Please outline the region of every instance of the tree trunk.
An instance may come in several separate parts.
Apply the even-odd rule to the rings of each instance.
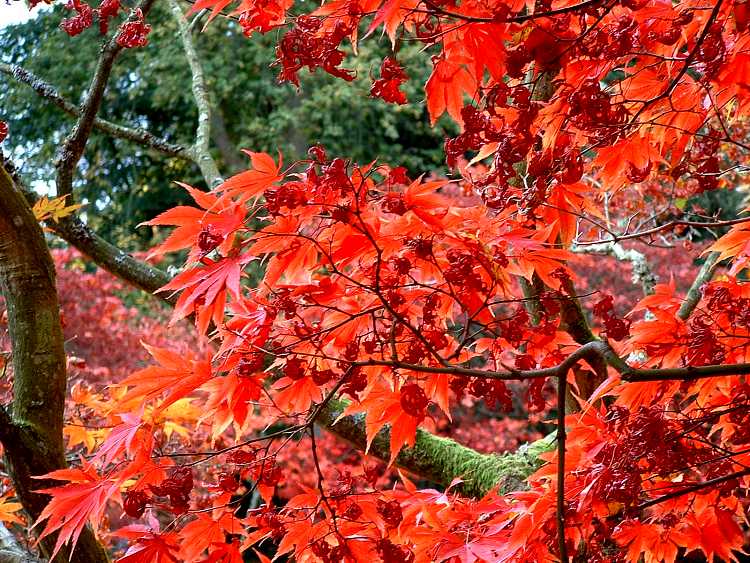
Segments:
[[[31,478],[66,466],[64,443],[62,430],[66,392],[66,362],[55,281],[54,266],[41,229],[25,199],[3,167],[0,167],[0,288],[6,300],[13,361],[13,398],[10,413],[3,412],[0,437],[5,450],[6,463],[18,497],[31,519],[38,519],[49,498],[34,491],[56,484]],[[109,557],[88,528],[81,535],[75,553],[70,557],[64,553],[55,560],[85,563],[104,563]],[[49,537],[42,541],[40,546],[46,557],[52,553],[55,537]]]

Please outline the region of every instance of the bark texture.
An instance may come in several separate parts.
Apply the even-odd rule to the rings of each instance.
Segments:
[[[55,269],[41,230],[26,200],[4,168],[0,166],[0,288],[6,300],[13,359],[13,400],[9,412],[3,412],[0,436],[5,452],[6,464],[18,497],[30,517],[36,521],[48,501],[47,497],[34,491],[57,484],[31,477],[66,467],[62,429],[66,391],[66,363],[55,282]],[[107,555],[90,530],[86,529],[81,535],[77,550],[72,556],[62,553],[55,560],[85,563],[108,562]],[[55,537],[51,537],[41,542],[41,550],[47,556],[51,555]]]

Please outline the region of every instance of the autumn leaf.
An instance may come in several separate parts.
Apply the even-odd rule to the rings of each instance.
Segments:
[[[166,532],[162,533],[150,530],[144,526],[137,525],[119,529],[114,535],[126,538],[135,542],[127,551],[124,556],[116,560],[116,563],[179,563],[180,561],[177,556],[180,548],[178,534],[174,532]]]
[[[228,197],[235,198],[239,203],[243,203],[250,199],[259,197],[267,189],[283,177],[281,174],[282,160],[280,156],[278,166],[271,156],[266,153],[255,152],[244,150],[243,152],[251,159],[252,169],[238,174],[229,178],[219,186],[216,191],[225,193],[221,201],[225,201]]]
[[[211,321],[218,326],[224,315],[225,306],[229,295],[238,300],[240,296],[240,279],[243,267],[256,258],[249,254],[235,254],[215,260],[205,259],[201,265],[184,271],[176,276],[157,292],[181,292],[174,309],[171,324],[196,312],[196,326],[201,334],[206,332]]]
[[[181,354],[167,349],[150,346],[144,343],[143,345],[157,363],[133,373],[117,385],[128,388],[127,393],[119,399],[118,404],[124,406],[134,404],[143,406],[146,402],[161,399],[157,411],[163,410],[194,391],[200,387],[212,377],[210,358],[202,360],[195,359],[189,355]],[[133,427],[126,424],[121,427],[123,431],[130,428],[130,432],[124,432],[125,439],[133,431]]]
[[[72,213],[83,206],[82,204],[75,204],[68,206],[64,205],[69,194],[64,195],[56,198],[50,199],[46,196],[42,196],[34,205],[32,210],[37,220],[41,222],[50,219],[56,222]]]
[[[12,496],[10,493],[0,497],[0,522],[11,524],[25,525],[25,521],[20,518],[18,513],[22,510],[23,507],[21,503],[15,501],[11,501]]]
[[[80,469],[61,469],[33,478],[40,479],[51,479],[70,482],[65,485],[39,490],[38,492],[50,495],[51,499],[43,510],[34,526],[46,521],[45,528],[38,537],[41,539],[57,531],[58,535],[52,555],[52,559],[65,543],[70,543],[73,549],[85,525],[90,522],[94,529],[98,528],[108,502],[119,489],[120,483],[116,480],[100,476],[89,462]]]
[[[167,210],[151,220],[140,224],[154,226],[177,226],[164,241],[150,251],[149,256],[152,257],[187,248],[191,248],[188,260],[195,260],[214,248],[218,248],[223,254],[227,254],[234,243],[234,234],[243,227],[246,215],[245,207],[233,202],[222,202],[217,195],[207,192],[203,192],[186,184],[178,182],[176,183],[186,190],[200,207],[180,206]]]
[[[442,57],[436,61],[431,75],[425,86],[425,90],[427,98],[427,107],[429,112],[431,124],[434,125],[438,118],[446,111],[457,123],[462,123],[461,110],[464,105],[463,95],[473,96],[477,88],[477,82],[464,65],[470,62],[466,60],[454,60]]]

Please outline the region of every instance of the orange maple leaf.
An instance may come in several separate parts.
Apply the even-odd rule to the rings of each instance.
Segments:
[[[69,481],[66,485],[40,490],[38,492],[50,495],[51,499],[40,515],[34,527],[46,520],[46,525],[39,537],[39,541],[54,532],[59,531],[52,557],[52,560],[64,544],[69,543],[74,548],[85,525],[90,522],[94,528],[98,527],[107,503],[118,491],[121,482],[108,478],[101,477],[91,464],[86,464],[80,469],[61,469],[33,478]]]
[[[114,536],[123,537],[137,543],[129,548],[124,556],[116,560],[116,563],[176,563],[180,561],[176,555],[179,551],[179,535],[175,532],[162,533],[151,530],[141,525],[134,525],[122,528],[113,533]]]
[[[194,391],[208,381],[212,376],[210,357],[200,360],[162,348],[150,346],[144,343],[145,348],[158,364],[150,366],[135,372],[122,381],[118,386],[132,387],[117,403],[123,406],[135,401],[141,405],[163,396],[162,400],[155,412],[159,412]]]
[[[244,150],[242,151],[250,157],[253,169],[236,174],[217,187],[216,192],[224,192],[223,200],[236,197],[236,201],[243,203],[262,194],[267,189],[284,176],[280,172],[282,165],[282,159],[280,155],[278,166],[271,156],[266,153],[261,153]]]
[[[236,299],[240,297],[240,282],[243,266],[256,258],[248,254],[234,254],[217,260],[204,259],[204,263],[197,267],[189,269],[177,275],[168,283],[156,291],[160,292],[171,291],[182,291],[175,305],[170,325],[196,312],[196,325],[201,335],[206,332],[211,321],[218,325],[223,321],[228,293]]]
[[[244,224],[246,213],[244,206],[234,202],[220,201],[215,194],[201,191],[178,181],[177,184],[187,190],[200,207],[180,206],[167,210],[151,220],[140,224],[154,226],[177,226],[164,241],[149,252],[149,258],[186,248],[192,248],[187,261],[194,261],[206,252],[199,248],[199,237],[204,230],[222,241],[216,246],[222,254],[227,254],[234,244],[234,235]]]

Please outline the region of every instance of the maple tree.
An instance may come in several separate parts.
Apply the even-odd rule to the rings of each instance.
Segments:
[[[330,0],[306,14],[304,5],[266,0],[197,0],[189,9],[169,0],[193,76],[192,87],[200,116],[193,145],[179,149],[201,170],[207,189],[181,184],[196,204],[166,211],[146,224],[171,230],[148,259],[179,253],[183,268],[173,277],[105,243],[77,217],[71,183],[94,127],[164,153],[176,150],[148,133],[97,118],[111,68],[122,50],[148,47],[150,0],[128,11],[116,1],[104,0],[97,8],[75,0],[61,30],[76,37],[97,21],[105,45],[75,125],[61,145],[55,181],[58,198],[36,201],[6,158],[0,178],[0,267],[12,352],[12,409],[0,411],[1,435],[14,495],[32,518],[42,555],[56,560],[107,561],[102,540],[127,562],[234,561],[272,546],[275,555],[303,561],[674,561],[688,553],[736,561],[747,541],[750,296],[750,230],[743,212],[723,219],[699,206],[697,195],[740,189],[747,155],[749,7],[741,1],[553,0],[524,1]],[[307,159],[285,164],[283,155],[246,151],[249,169],[225,180],[210,154],[208,81],[194,47],[193,23],[234,17],[245,36],[276,32],[279,80],[298,84],[298,73],[319,70],[351,82],[346,50],[381,33],[393,48],[373,75],[371,94],[397,106],[407,100],[401,86],[411,78],[399,62],[399,46],[408,40],[421,43],[434,68],[424,87],[429,120],[453,119],[461,131],[444,142],[448,174],[411,175],[396,163],[357,163],[313,145]],[[66,360],[52,263],[38,220],[102,267],[173,304],[171,326],[194,322],[195,344],[181,347],[163,334],[142,344],[150,359],[131,373],[67,389]],[[459,405],[508,413],[521,405],[528,417],[554,422],[556,432],[506,455],[485,454],[437,434]],[[599,253],[614,257],[621,279],[628,261],[639,296],[606,279]],[[320,426],[364,452],[352,464],[329,465],[336,448]],[[0,518],[17,526],[17,506],[8,494]],[[309,452],[296,472],[288,452]],[[79,456],[67,467],[66,448]]]

